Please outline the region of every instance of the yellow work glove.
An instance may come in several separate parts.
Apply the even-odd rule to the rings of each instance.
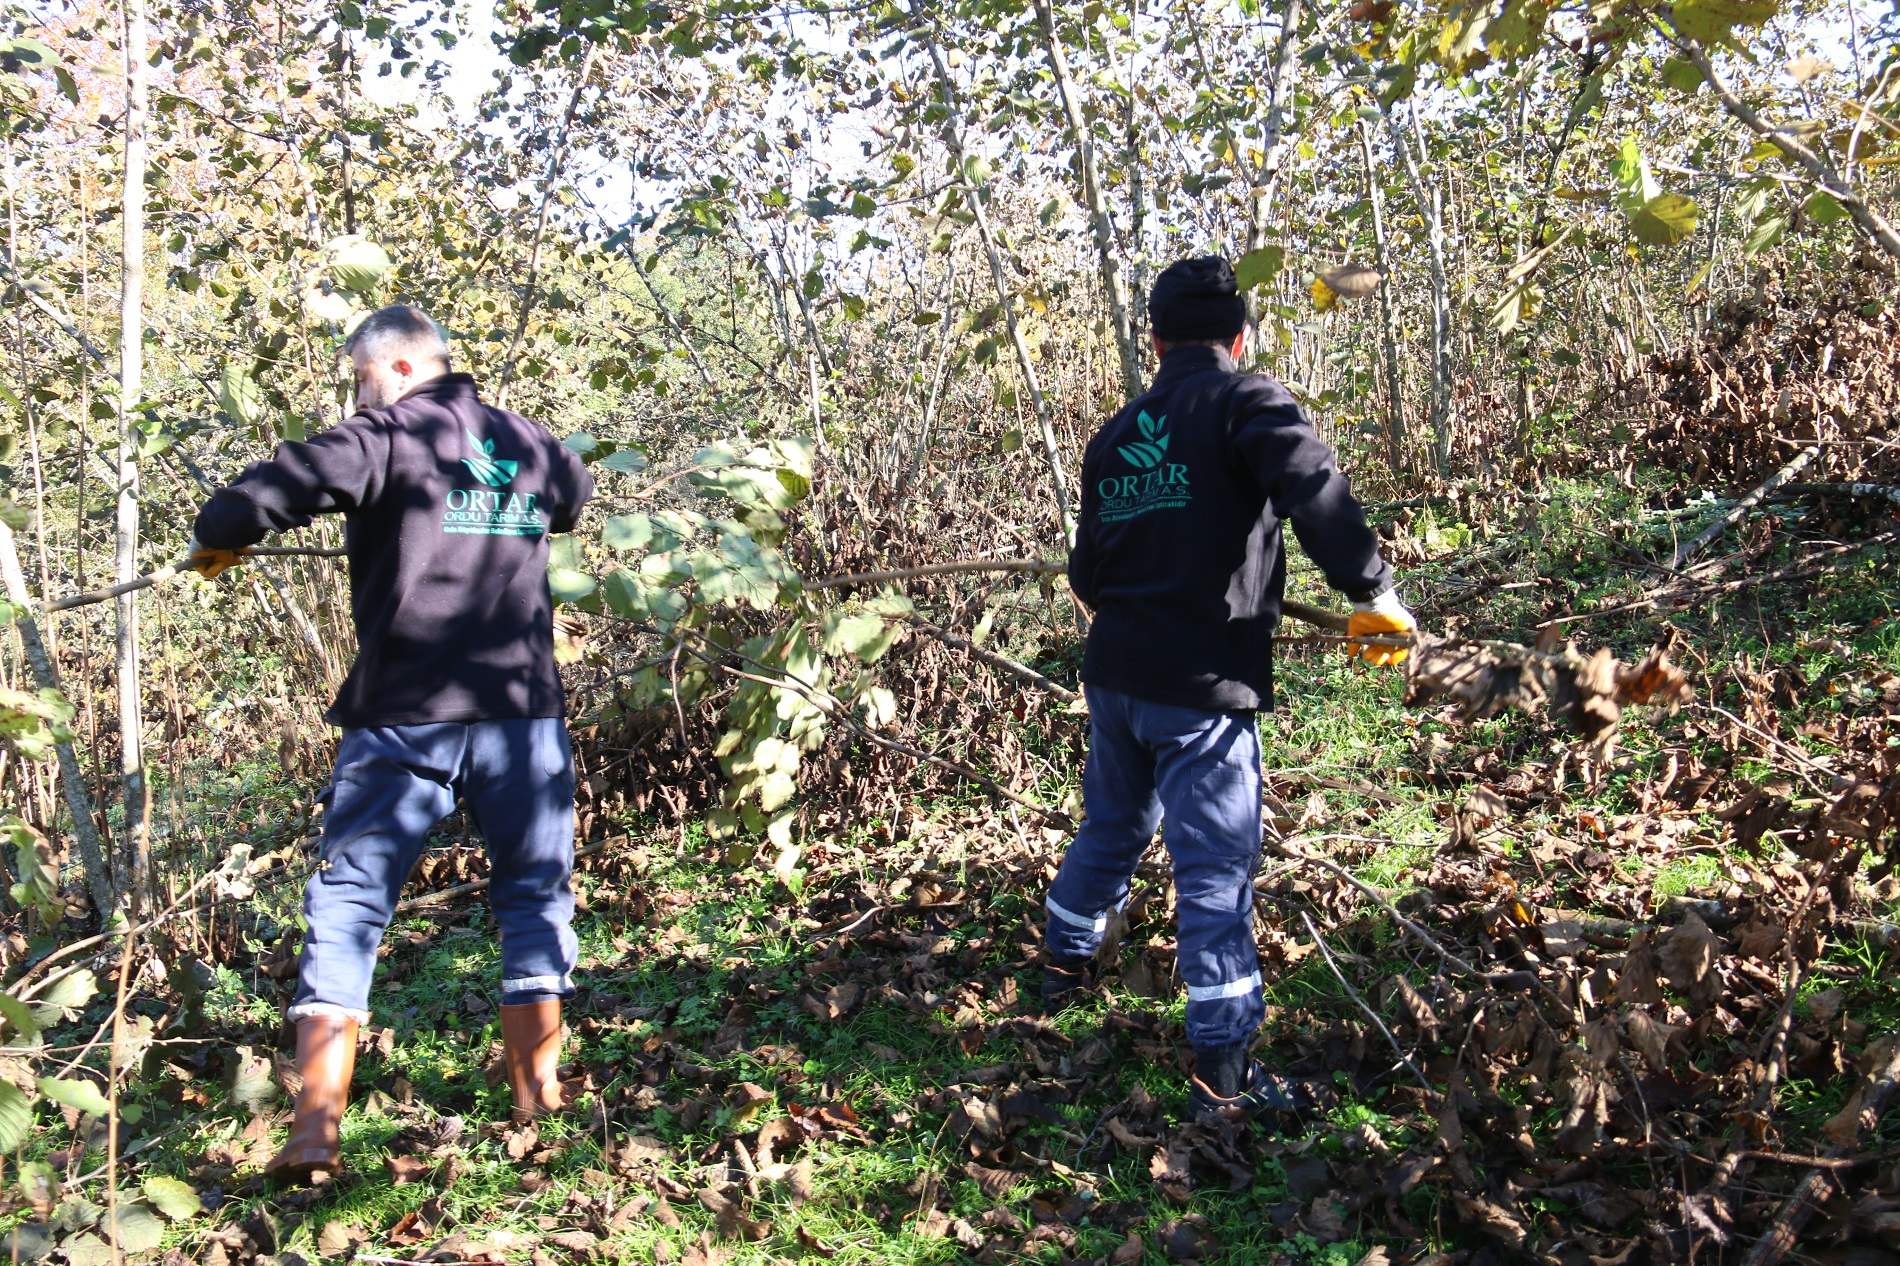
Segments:
[[[188,543],[188,566],[207,580],[215,579],[228,569],[238,564],[247,550],[216,549],[203,546],[194,538]]]
[[[1348,625],[1348,635],[1376,635],[1409,634],[1417,630],[1416,619],[1399,600],[1394,590],[1387,590],[1369,602],[1355,603]],[[1345,649],[1349,655],[1356,654],[1375,666],[1394,666],[1404,663],[1410,652],[1404,648],[1348,642]]]

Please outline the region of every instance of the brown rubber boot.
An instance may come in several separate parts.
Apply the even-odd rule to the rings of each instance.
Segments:
[[[356,1054],[358,1023],[354,1018],[324,1015],[305,1017],[297,1021],[297,1065],[303,1084],[294,1109],[293,1123],[283,1149],[266,1165],[266,1176],[275,1182],[302,1185],[316,1180],[319,1174],[333,1176],[341,1171],[339,1127],[348,1099]]]
[[[564,1032],[559,999],[549,999],[535,1002],[500,1006],[504,1062],[514,1099],[513,1119],[523,1123],[568,1107],[568,1095],[557,1076]]]

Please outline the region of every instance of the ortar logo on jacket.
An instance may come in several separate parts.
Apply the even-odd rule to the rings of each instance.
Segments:
[[[1135,419],[1142,438],[1116,447],[1117,453],[1140,473],[1103,478],[1097,491],[1100,498],[1099,515],[1102,522],[1119,522],[1158,510],[1185,508],[1192,500],[1187,464],[1167,459],[1170,436],[1166,429],[1166,416],[1158,419],[1142,409]]]
[[[445,497],[445,509],[442,522],[443,531],[449,534],[538,537],[546,531],[546,516],[538,505],[542,493],[508,488],[520,470],[518,461],[495,458],[495,439],[482,440],[471,431],[465,431],[471,454],[460,461],[482,486],[475,488],[451,488]]]

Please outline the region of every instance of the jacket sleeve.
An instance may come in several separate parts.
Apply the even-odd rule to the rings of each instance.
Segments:
[[[380,494],[386,482],[390,443],[386,428],[367,415],[358,415],[308,441],[281,443],[271,459],[250,465],[236,480],[213,495],[198,514],[193,531],[200,544],[218,549],[242,549],[257,543],[273,532],[306,526],[316,515],[351,511],[369,506]]]
[[[553,446],[555,454],[551,478],[556,503],[550,510],[550,533],[555,534],[571,533],[578,524],[582,511],[595,492],[595,480],[578,455],[564,445],[557,442]]]
[[[1085,450],[1081,478],[1081,500],[1076,522],[1075,543],[1070,552],[1068,562],[1068,577],[1071,589],[1077,598],[1092,610],[1099,606],[1095,583],[1099,551],[1093,528],[1097,518],[1096,498],[1092,473],[1097,444],[1092,441]]]
[[[1303,549],[1320,569],[1330,585],[1356,602],[1368,601],[1393,586],[1391,570],[1379,551],[1379,543],[1332,452],[1285,389],[1263,377],[1244,379],[1237,394],[1232,437],[1238,453],[1264,489],[1279,518],[1290,522]]]

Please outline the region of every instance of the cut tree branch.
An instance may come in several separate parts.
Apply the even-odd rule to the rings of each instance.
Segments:
[[[909,623],[953,649],[965,651],[981,662],[1007,673],[1032,686],[1067,702],[1074,702],[1080,695],[1026,665],[976,645],[969,639],[953,633],[913,614],[908,617]]]
[[[171,580],[190,571],[190,561],[187,557],[125,582],[90,591],[73,594],[48,602],[43,609],[46,613],[56,613],[111,600],[124,594],[148,588]],[[346,551],[342,549],[329,549],[286,547],[254,547],[243,552],[243,558],[274,557],[343,557]]]
[[[1790,480],[1816,458],[1821,450],[1821,445],[1810,445],[1761,483],[1694,538],[1676,549],[1668,568],[1677,572],[1697,553],[1731,526],[1745,517],[1779,487]]]

